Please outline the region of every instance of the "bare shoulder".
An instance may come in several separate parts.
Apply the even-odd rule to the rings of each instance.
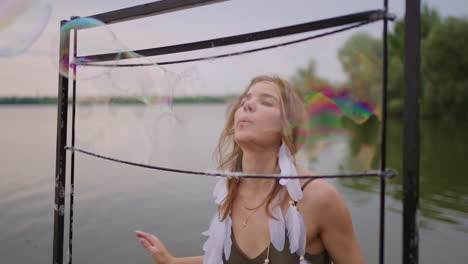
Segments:
[[[307,209],[317,209],[321,212],[328,211],[335,209],[341,209],[346,208],[346,204],[343,198],[338,191],[335,186],[334,186],[326,180],[322,179],[315,179],[307,185],[303,192],[303,200],[302,198],[303,206]],[[312,176],[316,175],[316,174],[306,169],[302,168],[298,168],[298,172],[302,175],[308,175]],[[307,181],[303,179],[302,184]]]

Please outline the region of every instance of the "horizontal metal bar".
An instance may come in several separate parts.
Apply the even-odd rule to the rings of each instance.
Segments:
[[[150,3],[135,6],[112,11],[89,16],[86,18],[93,18],[108,24],[116,23],[151,16],[172,12],[179,11],[185,9],[207,5],[220,2],[228,1],[230,0],[163,0]]]
[[[107,63],[105,64],[92,62],[88,63],[84,63],[82,62],[78,63],[74,61],[70,64],[74,65],[96,67],[105,67],[109,68],[116,67],[136,67],[153,66],[160,65],[158,66],[166,65],[187,63],[194,62],[198,61],[211,60],[252,53],[285,46],[291,45],[325,36],[330,35],[349,30],[368,24],[373,22],[361,22],[363,23],[354,24],[350,26],[345,27],[341,27],[338,29],[320,34],[299,39],[266,46],[263,47],[234,52],[221,54],[217,55],[193,58],[177,60],[165,61],[142,63],[135,63],[121,64],[120,62],[112,63]]]
[[[154,48],[129,51],[123,51],[119,53],[96,54],[77,57],[78,63],[111,61],[117,58],[121,60],[126,59],[135,58],[135,56],[127,56],[136,53],[141,56],[152,56],[185,52],[189,51],[198,50],[244,43],[278,37],[318,30],[362,22],[379,20],[387,18],[385,10],[372,10],[363,12],[352,14],[300,24],[250,33],[194,42]]]

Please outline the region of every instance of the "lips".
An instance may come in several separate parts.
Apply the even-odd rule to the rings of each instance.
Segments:
[[[238,126],[243,126],[248,125],[252,123],[252,120],[248,118],[244,118],[246,117],[239,119],[237,123]]]

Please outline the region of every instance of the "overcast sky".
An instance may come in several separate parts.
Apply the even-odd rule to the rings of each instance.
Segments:
[[[147,48],[243,33],[307,22],[362,11],[381,8],[382,1],[371,0],[347,1],[329,0],[325,1],[305,0],[280,1],[275,0],[235,0],[134,21],[116,24],[109,28],[120,38],[118,42],[109,40],[104,30],[80,34],[80,52],[104,52],[125,47],[132,49]],[[310,57],[314,57],[318,64],[318,74],[338,83],[346,78],[336,57],[336,51],[354,31],[283,48],[206,63],[198,63],[174,66],[167,69],[187,75],[185,81],[190,84],[178,88],[178,94],[228,93],[238,91],[253,75],[265,73],[275,73],[287,78],[299,67],[306,65]],[[139,0],[83,0],[77,1],[61,0],[54,3],[52,14],[39,38],[28,51],[18,56],[8,58],[0,57],[0,96],[20,95],[25,96],[55,96],[57,92],[57,70],[52,62],[57,60],[57,38],[60,20],[69,19],[72,15],[85,16],[150,2]],[[428,0],[423,2],[438,9],[442,15],[467,16],[468,6],[463,0]],[[114,73],[114,82],[120,82],[129,85],[144,86],[141,81],[132,80],[154,75],[153,69],[140,70],[134,69]],[[261,43],[222,48],[211,51],[205,51],[150,59],[156,61],[171,58],[183,58],[227,52],[272,43],[266,41]],[[404,0],[390,0],[390,10],[401,18],[404,14]],[[359,29],[375,36],[380,36],[383,23],[376,23]],[[100,85],[109,85],[101,78],[93,84],[93,80],[83,81],[94,88],[85,88],[91,93]],[[294,36],[288,39],[298,38]]]

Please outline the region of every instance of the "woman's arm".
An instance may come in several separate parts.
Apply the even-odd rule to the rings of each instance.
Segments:
[[[151,234],[145,232],[139,231],[135,231],[136,236],[140,238],[140,243],[150,254],[155,262],[159,264],[203,264],[203,256],[198,256],[179,258],[173,257],[169,252],[164,245],[158,238]]]
[[[345,201],[333,185],[324,180],[315,180],[310,187],[305,189],[309,191],[309,195],[303,196],[308,200],[308,204],[312,204],[314,214],[318,214],[317,222],[320,238],[328,253],[329,253],[335,264],[361,264],[366,263],[359,246],[355,234],[350,213]]]
[[[194,256],[192,257],[176,258],[176,262],[175,260],[174,264],[202,264],[203,262],[203,256]]]

